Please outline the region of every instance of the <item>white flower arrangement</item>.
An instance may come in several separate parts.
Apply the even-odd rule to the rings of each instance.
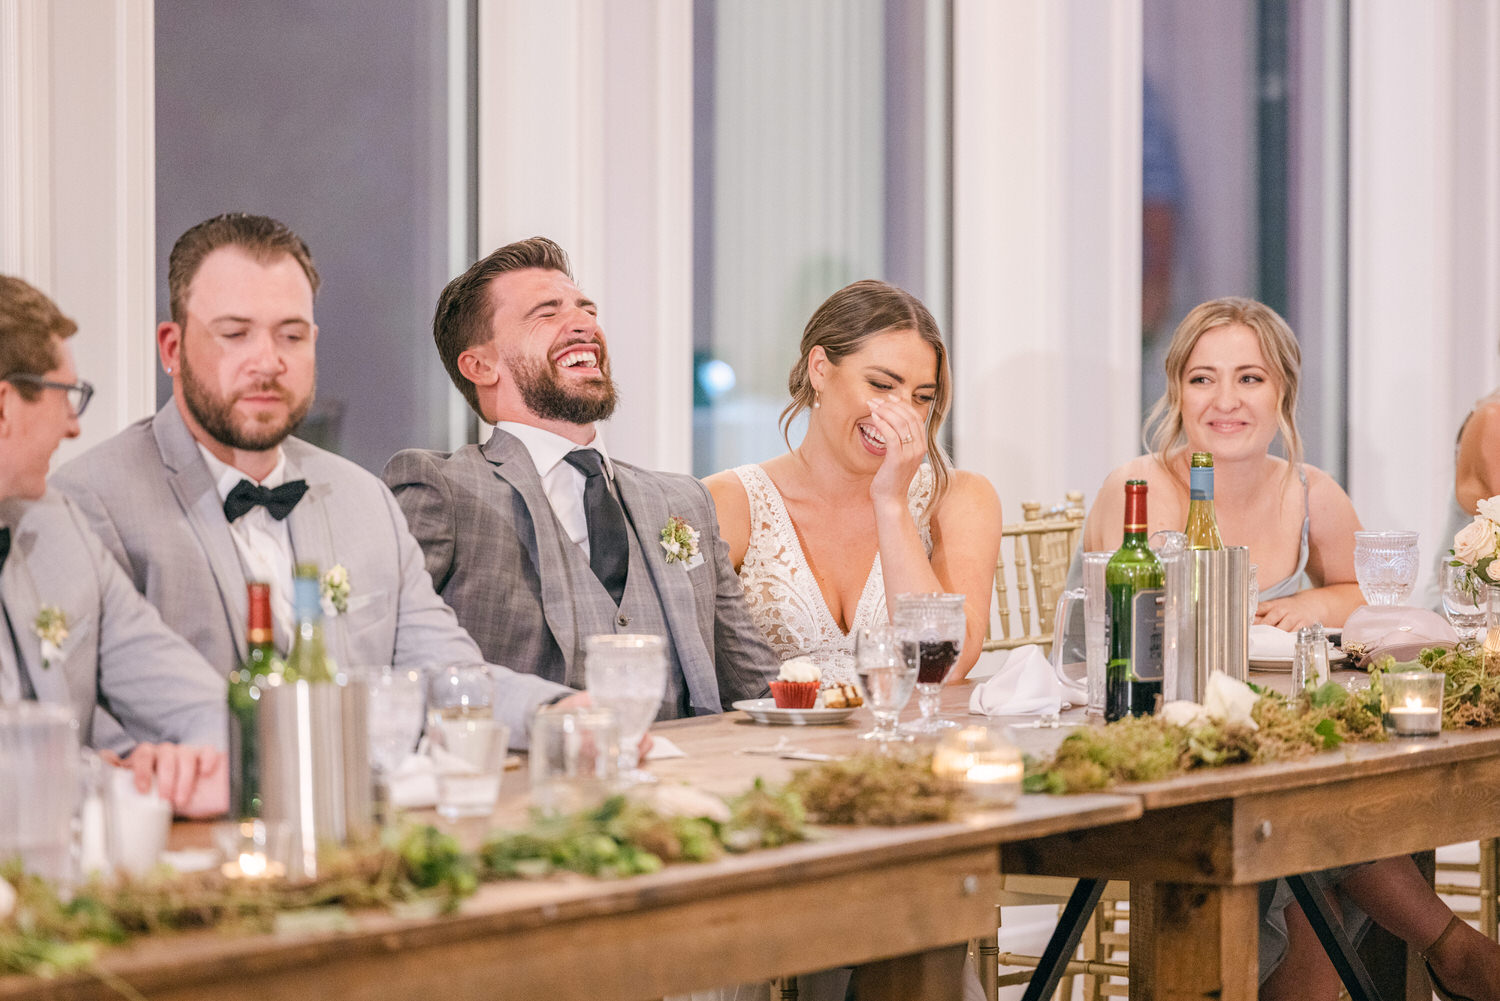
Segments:
[[[700,533],[680,517],[673,515],[660,533],[661,544],[666,554],[665,558],[668,563],[679,562],[687,564],[689,570],[702,561],[699,544]]]
[[[1478,502],[1478,511],[1471,523],[1455,534],[1450,554],[1453,558],[1449,565],[1468,569],[1466,593],[1477,602],[1480,584],[1500,584],[1500,568],[1494,565],[1500,553],[1500,496],[1485,499]]]
[[[348,602],[351,592],[351,586],[348,571],[342,564],[336,564],[325,572],[320,579],[320,592],[325,614],[330,616],[346,613],[348,606]]]
[[[1210,722],[1243,726],[1251,730],[1258,730],[1258,725],[1252,715],[1253,707],[1260,697],[1248,684],[1231,678],[1220,671],[1214,671],[1209,677],[1203,706],[1184,700],[1165,703],[1160,712],[1161,717],[1170,724],[1190,728],[1199,727]]]
[[[34,630],[41,642],[42,666],[44,670],[50,668],[53,661],[60,657],[62,647],[68,638],[69,632],[66,614],[55,605],[42,605],[34,622]]]

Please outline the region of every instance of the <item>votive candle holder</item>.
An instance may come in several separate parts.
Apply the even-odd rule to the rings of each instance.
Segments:
[[[1384,724],[1389,735],[1400,737],[1425,737],[1436,736],[1441,732],[1444,684],[1446,676],[1440,672],[1407,671],[1386,673],[1382,680],[1384,695]]]

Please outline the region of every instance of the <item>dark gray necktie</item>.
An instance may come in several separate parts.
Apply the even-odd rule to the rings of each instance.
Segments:
[[[621,601],[627,577],[629,546],[625,516],[620,503],[609,490],[600,453],[593,449],[578,449],[568,453],[564,460],[586,476],[584,496],[589,541],[591,570],[609,593],[617,606]]]

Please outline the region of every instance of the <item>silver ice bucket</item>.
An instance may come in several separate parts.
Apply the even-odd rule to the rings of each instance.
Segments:
[[[335,682],[296,682],[266,685],[262,693],[258,723],[261,760],[262,816],[268,822],[284,822],[291,833],[290,857],[283,861],[290,878],[314,878],[317,874],[317,850],[320,843],[346,844],[372,833],[373,803],[367,720],[368,694],[364,681],[355,678]]]
[[[1246,680],[1248,675],[1248,595],[1250,562],[1247,547],[1227,547],[1220,550],[1194,550],[1190,552],[1191,577],[1188,606],[1179,635],[1177,698],[1202,702],[1209,677],[1216,669],[1237,680]]]

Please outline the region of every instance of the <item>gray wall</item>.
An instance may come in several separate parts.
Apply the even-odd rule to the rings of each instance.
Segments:
[[[167,319],[166,262],[172,243],[190,225],[223,211],[240,210],[271,215],[287,223],[308,241],[324,281],[315,311],[319,327],[319,395],[313,418],[343,409],[335,450],[378,472],[392,452],[406,446],[442,447],[446,440],[447,381],[431,342],[430,319],[436,296],[447,278],[447,55],[445,5],[427,0],[390,0],[374,6],[360,0],[260,0],[238,3],[155,0],[158,312]],[[158,399],[166,400],[171,384],[159,376]]]

